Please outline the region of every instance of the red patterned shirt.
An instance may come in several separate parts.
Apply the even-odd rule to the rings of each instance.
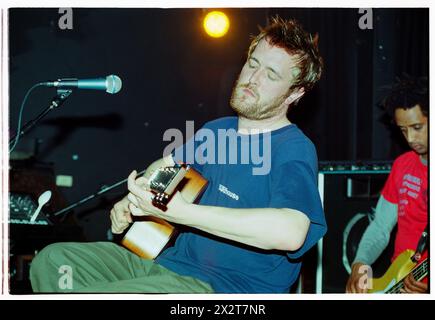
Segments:
[[[395,244],[394,254],[392,258],[392,262],[400,253],[407,249],[416,250],[420,238],[428,222],[427,205],[428,199],[427,166],[423,164],[418,154],[413,151],[409,151],[398,157],[393,164],[392,170],[389,176],[382,192],[383,197],[388,201],[398,205],[398,229]]]

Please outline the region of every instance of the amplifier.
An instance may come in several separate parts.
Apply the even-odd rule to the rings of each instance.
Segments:
[[[9,209],[10,207],[9,223],[14,224],[24,224],[45,225],[49,225],[50,223],[45,214],[41,211],[35,221],[31,222],[30,220],[38,205],[29,194],[19,193],[10,193],[9,196]]]

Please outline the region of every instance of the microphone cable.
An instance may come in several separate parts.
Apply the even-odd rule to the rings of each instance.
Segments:
[[[25,104],[30,94],[36,87],[45,85],[42,83],[38,83],[34,85],[33,85],[27,92],[23,100],[20,108],[18,122],[17,129],[17,133],[13,144],[11,148],[10,146],[9,154],[14,150],[19,140],[19,138],[21,135],[20,131],[21,131],[22,116]]]

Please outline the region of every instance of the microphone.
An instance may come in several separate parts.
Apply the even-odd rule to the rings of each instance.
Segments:
[[[42,85],[50,87],[65,88],[73,88],[89,90],[105,90],[107,93],[114,94],[118,93],[121,89],[122,85],[122,81],[118,76],[114,75],[110,75],[105,78],[83,79],[76,79],[72,78],[64,79],[59,79],[55,81],[42,83]]]

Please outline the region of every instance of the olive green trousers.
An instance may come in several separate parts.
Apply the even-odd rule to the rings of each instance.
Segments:
[[[143,259],[117,244],[109,242],[94,242],[90,243],[58,243],[49,245],[37,254],[31,263],[30,278],[33,291],[37,293],[138,293],[213,293],[211,286],[203,281],[187,276],[181,276],[149,260]]]

